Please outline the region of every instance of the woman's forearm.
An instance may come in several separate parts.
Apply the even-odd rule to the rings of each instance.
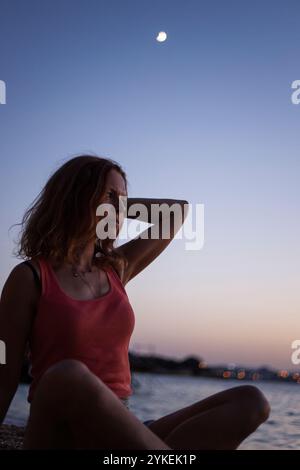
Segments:
[[[149,223],[156,223],[160,220],[163,215],[172,214],[172,212],[177,213],[183,214],[185,219],[188,208],[188,203],[186,200],[168,199],[144,198],[127,198],[127,212],[126,217],[132,219],[137,219]]]

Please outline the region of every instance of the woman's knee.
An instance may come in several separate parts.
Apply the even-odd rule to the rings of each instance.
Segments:
[[[88,373],[88,368],[80,361],[71,359],[67,359],[58,362],[50,366],[44,373],[40,379],[37,389],[47,388],[53,392],[57,389],[61,391],[68,391],[70,387],[64,388],[64,384],[65,385],[78,380]]]
[[[74,359],[66,359],[55,363],[48,368],[43,375],[41,379],[49,381],[52,380],[59,380],[63,379],[67,377],[70,378],[70,376],[75,377],[82,375],[89,371],[88,367],[82,362],[78,360]]]
[[[36,398],[41,397],[49,403],[52,402],[57,407],[60,405],[64,407],[66,406],[70,407],[74,401],[76,405],[83,403],[87,398],[90,398],[92,392],[96,387],[101,388],[102,383],[88,368],[85,364],[78,360],[72,359],[66,359],[54,364],[47,369],[41,378],[37,387],[36,394]]]
[[[236,391],[239,402],[245,411],[249,413],[249,417],[252,422],[254,426],[258,426],[267,420],[270,414],[271,408],[269,403],[267,399],[260,389],[255,386],[251,385],[244,385],[242,386],[236,387],[235,391]]]

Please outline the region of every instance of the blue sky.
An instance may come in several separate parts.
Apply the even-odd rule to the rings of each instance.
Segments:
[[[2,286],[12,267],[19,262],[11,253],[18,229],[8,230],[11,225],[20,221],[25,210],[42,188],[51,172],[74,154],[90,152],[110,157],[120,162],[130,178],[129,197],[184,198],[192,204],[205,204],[205,244],[201,251],[186,251],[183,240],[174,240],[160,257],[128,284],[127,291],[135,310],[137,321],[131,344],[134,350],[149,344],[159,353],[181,357],[188,354],[202,355],[208,362],[242,362],[246,364],[264,364],[291,368],[291,342],[300,337],[299,304],[299,143],[300,107],[291,103],[291,82],[300,78],[299,57],[300,30],[299,21],[300,5],[298,1],[222,1],[92,0],[16,1],[0,0],[0,77],[7,85],[7,105],[0,105],[0,201],[1,216],[0,239],[1,259],[0,282]],[[163,44],[155,40],[158,31],[166,31],[168,38]]]

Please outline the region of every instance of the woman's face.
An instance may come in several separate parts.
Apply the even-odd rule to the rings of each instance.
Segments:
[[[117,237],[120,231],[123,224],[124,219],[124,215],[123,211],[119,212],[119,196],[123,196],[127,197],[126,185],[124,179],[120,173],[116,170],[112,168],[107,175],[104,196],[101,203],[109,203],[115,206],[116,214],[116,231]]]

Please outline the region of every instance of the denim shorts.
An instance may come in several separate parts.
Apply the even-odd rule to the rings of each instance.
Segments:
[[[129,404],[129,397],[123,397],[125,398],[120,398],[121,402],[125,405],[128,410],[130,409]]]
[[[149,426],[152,422],[156,421],[153,419],[149,419],[151,420],[147,420],[143,422],[144,425]]]

